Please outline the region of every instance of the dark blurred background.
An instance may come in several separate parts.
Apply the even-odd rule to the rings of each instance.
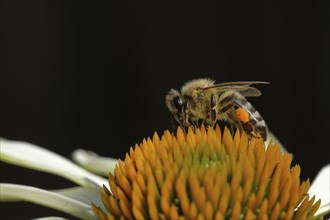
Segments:
[[[301,174],[302,179],[313,179],[321,167],[330,162],[329,156],[325,153],[329,148],[329,130],[330,37],[329,32],[330,2],[310,1],[262,1],[258,2],[222,1],[215,3],[188,3],[144,2],[140,3],[104,2],[91,1],[87,3],[50,1],[20,2],[10,1],[1,3],[1,123],[1,137],[30,142],[49,149],[69,158],[73,150],[80,147],[96,151],[99,155],[123,158],[129,147],[141,142],[144,137],[152,136],[155,131],[159,133],[171,128],[168,112],[164,103],[164,96],[170,88],[180,88],[185,81],[199,77],[211,77],[219,82],[243,80],[257,80],[270,81],[271,85],[259,85],[264,96],[248,99],[262,115],[270,128],[290,152],[294,154],[294,164],[299,163],[302,169]],[[1,182],[19,183],[47,188],[59,188],[73,186],[70,182],[57,177],[1,163]],[[51,215],[62,215],[52,210],[25,203],[1,203],[1,219],[26,219]]]

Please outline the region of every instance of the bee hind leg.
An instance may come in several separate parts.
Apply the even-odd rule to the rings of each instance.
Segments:
[[[236,130],[239,129],[240,131],[241,132],[242,132],[240,128],[231,123],[230,126],[230,130],[232,135],[234,135]]]

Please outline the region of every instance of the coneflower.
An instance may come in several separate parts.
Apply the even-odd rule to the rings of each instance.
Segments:
[[[110,173],[108,178],[110,189],[104,186],[99,192],[102,200],[107,210],[103,210],[93,204],[93,210],[98,219],[313,219],[321,201],[317,201],[307,193],[310,186],[309,180],[301,182],[299,177],[300,173],[300,165],[291,166],[292,154],[282,153],[279,145],[271,143],[266,147],[262,140],[253,138],[250,141],[246,134],[237,132],[232,136],[229,130],[225,128],[222,133],[219,127],[206,129],[203,125],[200,129],[189,129],[187,133],[178,128],[176,136],[167,131],[160,137],[155,133],[152,138],[144,139],[142,143],[130,149],[123,161],[119,160],[114,172],[114,175]]]

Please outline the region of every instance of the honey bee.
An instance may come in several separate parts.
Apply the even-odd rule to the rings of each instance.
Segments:
[[[268,130],[266,123],[258,112],[247,100],[245,97],[254,97],[259,96],[262,94],[257,88],[250,86],[254,84],[268,84],[268,82],[258,81],[248,81],[228,82],[215,84],[215,81],[208,79],[196,79],[186,82],[179,91],[172,89],[166,94],[166,104],[173,118],[181,127],[186,128],[190,126],[195,128],[203,124],[206,126],[213,126],[219,121],[227,122],[230,126],[232,131],[235,129],[239,129],[254,137],[261,138],[266,141]]]

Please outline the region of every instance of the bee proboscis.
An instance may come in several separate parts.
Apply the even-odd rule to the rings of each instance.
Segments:
[[[166,104],[174,120],[179,123],[180,126],[186,128],[190,126],[197,127],[203,124],[206,126],[213,126],[219,121],[224,121],[230,124],[232,130],[236,128],[252,136],[266,140],[268,131],[267,125],[261,116],[245,97],[254,97],[259,96],[262,94],[257,88],[250,86],[254,84],[268,84],[268,82],[260,81],[243,81],[219,83],[215,84],[215,81],[208,79],[195,79],[187,82],[183,85],[180,91],[172,89],[166,94]]]

